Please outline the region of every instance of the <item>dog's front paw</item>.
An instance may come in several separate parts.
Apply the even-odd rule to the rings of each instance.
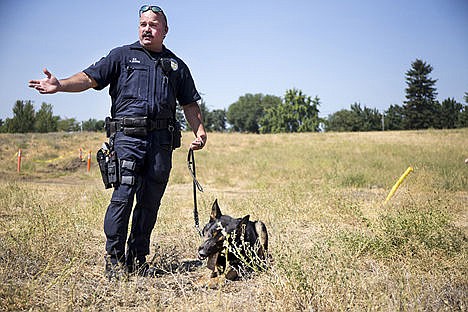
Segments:
[[[210,278],[208,283],[207,286],[210,289],[220,289],[226,282],[226,278],[222,275],[218,275],[218,276]]]
[[[231,268],[230,268],[226,271],[225,276],[225,278],[228,280],[233,281],[238,279],[239,278],[239,274],[238,273],[235,269]]]
[[[200,278],[196,281],[193,283],[198,287],[204,289],[212,289],[214,290],[219,289],[226,283],[226,279],[223,275],[219,275],[215,277],[210,277],[205,275],[205,276]]]

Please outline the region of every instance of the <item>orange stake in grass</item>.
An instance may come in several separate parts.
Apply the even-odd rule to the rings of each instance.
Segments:
[[[90,172],[91,162],[91,152],[90,150],[88,154],[87,167],[87,171]]]
[[[21,153],[21,149],[18,150],[17,165],[17,172],[19,173],[21,169],[21,157],[22,157]]]

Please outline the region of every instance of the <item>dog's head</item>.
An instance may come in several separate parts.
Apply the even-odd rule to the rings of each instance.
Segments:
[[[219,253],[222,252],[228,235],[240,231],[243,225],[249,223],[249,214],[243,218],[236,219],[221,213],[217,200],[212,204],[212,209],[209,221],[203,229],[202,233],[204,241],[199,248],[198,252],[201,259],[204,259]]]

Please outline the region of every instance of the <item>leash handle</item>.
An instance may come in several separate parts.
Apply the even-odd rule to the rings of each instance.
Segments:
[[[190,147],[187,158],[188,169],[193,180],[194,186],[195,187],[201,192],[204,192],[203,188],[196,178],[196,170],[195,163],[194,152]]]
[[[187,162],[188,168],[193,180],[193,188],[194,208],[193,212],[195,227],[199,235],[202,236],[202,234],[199,225],[199,220],[196,194],[197,188],[200,192],[204,192],[202,187],[196,178],[196,168],[195,163],[194,152],[190,147],[189,149],[187,158]]]

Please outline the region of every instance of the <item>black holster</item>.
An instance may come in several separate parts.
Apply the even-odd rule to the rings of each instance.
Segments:
[[[169,128],[169,129],[171,133],[172,137],[171,139],[172,143],[171,145],[173,150],[180,147],[181,145],[181,136],[182,138],[181,130],[181,126],[179,122],[177,120],[172,127],[171,125]]]
[[[113,146],[111,139],[111,144],[104,143],[102,147],[98,151],[96,156],[99,166],[103,182],[106,189],[117,186],[119,183],[119,163],[115,152]]]

